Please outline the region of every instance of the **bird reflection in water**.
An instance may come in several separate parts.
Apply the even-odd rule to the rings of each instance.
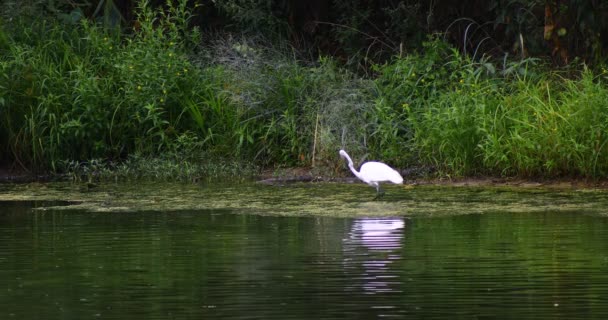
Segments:
[[[372,294],[384,292],[399,292],[399,288],[401,283],[398,271],[390,268],[393,262],[400,259],[400,251],[404,234],[405,222],[403,218],[365,218],[354,220],[348,237],[344,241],[344,260],[345,268],[361,268],[362,272],[360,285],[362,285],[366,293]],[[354,288],[347,288],[353,290],[357,290]]]

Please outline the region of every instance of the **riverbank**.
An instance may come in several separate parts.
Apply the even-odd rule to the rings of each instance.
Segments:
[[[12,168],[4,165],[0,165],[0,183],[7,182],[18,182],[16,183],[25,182],[30,182],[38,180],[45,180],[40,177],[31,173],[25,172],[27,171]]]
[[[500,177],[483,176],[475,177],[461,177],[457,178],[439,177],[409,176],[405,175],[404,186],[439,186],[462,187],[498,187],[531,188],[572,189],[608,189],[608,179],[560,178],[534,178]],[[261,171],[259,175],[251,177],[257,183],[269,185],[285,185],[293,183],[313,183],[322,182],[345,183],[361,183],[357,178],[349,176],[347,172],[334,175],[319,175],[314,169],[300,167],[292,168],[270,169]],[[47,174],[35,174],[6,166],[0,166],[0,183],[26,183],[38,181],[46,181],[67,180],[71,178],[67,175]],[[197,183],[201,180],[192,179],[192,183]]]
[[[450,178],[446,177],[427,177],[421,176],[409,177],[405,174],[404,179],[404,185],[413,186],[431,185],[436,186],[471,187],[505,187],[530,188],[582,189],[591,188],[608,189],[608,179],[560,178],[529,178],[507,177],[493,177],[489,176],[467,177]],[[280,175],[272,171],[264,171],[258,180],[259,183],[277,185],[299,182],[329,182],[352,183],[361,183],[356,177],[344,176],[331,177],[314,175],[313,170],[303,168],[293,168],[289,169],[282,169]]]

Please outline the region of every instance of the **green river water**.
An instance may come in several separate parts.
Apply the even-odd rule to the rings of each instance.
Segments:
[[[517,319],[608,319],[608,191],[594,190],[522,188],[424,187],[386,186],[386,195],[381,201],[372,201],[375,190],[363,184],[314,183],[273,186],[254,184],[152,184],[140,183],[100,184],[93,188],[71,183],[37,183],[29,184],[0,184],[0,319],[376,319],[383,318],[430,319],[486,318]]]

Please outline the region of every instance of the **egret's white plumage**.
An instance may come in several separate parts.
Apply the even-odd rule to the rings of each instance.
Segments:
[[[402,176],[397,171],[385,164],[380,162],[372,161],[364,163],[358,172],[354,167],[353,162],[349,155],[343,150],[339,151],[340,156],[348,161],[348,166],[355,176],[367,184],[376,188],[378,195],[381,195],[380,182],[391,182],[395,184],[402,184],[403,180]]]

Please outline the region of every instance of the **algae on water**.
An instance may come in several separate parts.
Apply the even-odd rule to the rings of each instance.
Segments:
[[[386,185],[386,197],[374,202],[374,190],[363,184],[315,183],[303,183],[280,186],[273,186],[250,183],[242,184],[129,183],[104,183],[89,189],[86,185],[66,182],[51,183],[0,184],[0,201],[46,201],[47,205],[39,205],[36,210],[46,210],[54,208],[83,210],[93,212],[171,211],[206,209],[227,209],[236,213],[291,216],[296,215],[334,216],[339,217],[375,216],[449,215],[495,212],[552,212],[575,211],[604,215],[608,206],[608,193],[601,190],[561,190],[534,188],[521,189],[501,187],[400,186]]]

